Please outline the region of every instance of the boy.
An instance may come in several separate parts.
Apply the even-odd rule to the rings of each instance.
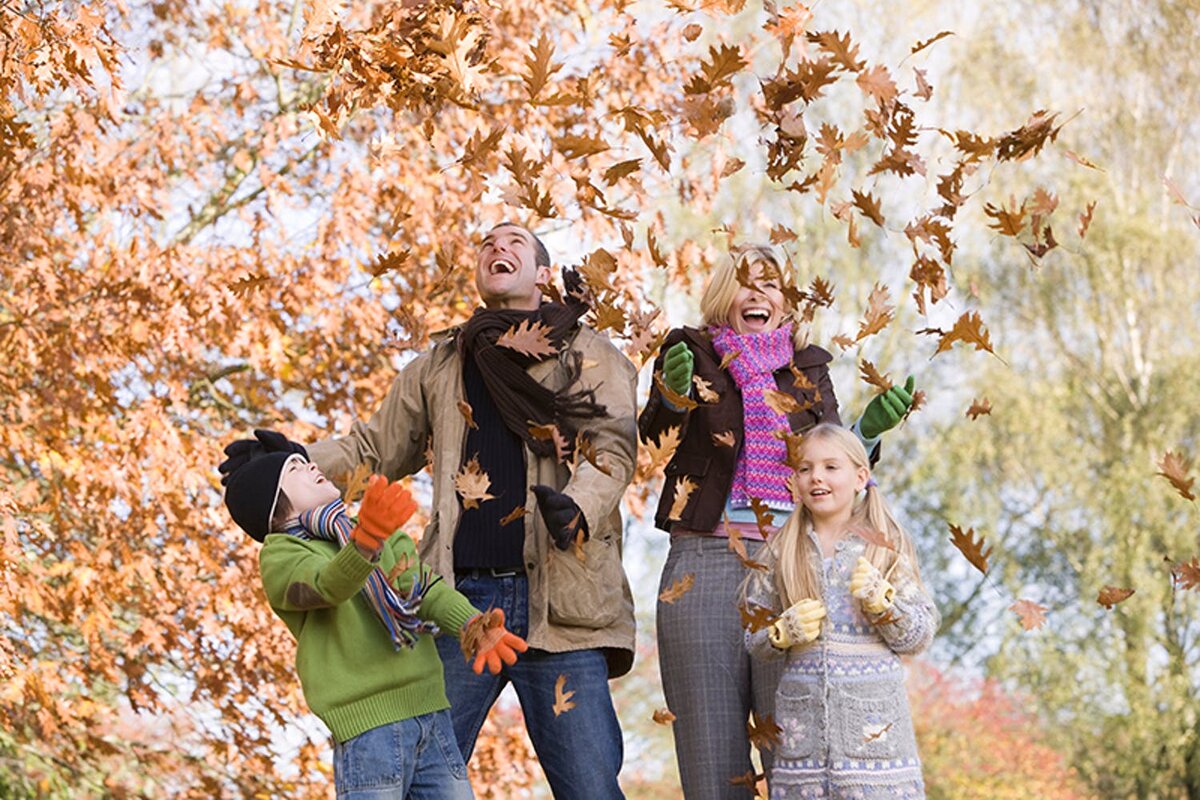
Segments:
[[[308,459],[303,447],[270,430],[255,430],[256,440],[237,441],[226,448],[227,460],[220,465],[227,506],[235,522],[263,546],[259,558],[263,585],[273,611],[287,624],[297,641],[296,666],[308,706],[329,728],[334,738],[334,779],[338,798],[357,800],[469,798],[473,796],[449,716],[441,663],[431,634],[443,631],[460,635],[464,652],[475,658],[474,671],[480,673],[485,663],[494,674],[527,648],[524,641],[503,628],[503,612],[479,613],[463,596],[419,565],[412,540],[399,529],[417,507],[405,488],[373,475],[364,496],[357,525],[346,515],[338,491]]]

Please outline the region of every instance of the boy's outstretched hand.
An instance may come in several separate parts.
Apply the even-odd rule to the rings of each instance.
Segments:
[[[360,508],[357,525],[351,534],[352,541],[364,551],[376,553],[393,533],[408,520],[417,509],[417,505],[408,490],[398,483],[389,483],[385,476],[371,475]]]
[[[523,639],[504,628],[504,614],[502,609],[493,609],[472,617],[464,626],[461,639],[461,646],[467,661],[474,657],[473,670],[476,674],[481,674],[485,664],[492,675],[498,674],[501,669],[501,662],[511,666],[517,662],[517,653],[524,653],[529,647]]]

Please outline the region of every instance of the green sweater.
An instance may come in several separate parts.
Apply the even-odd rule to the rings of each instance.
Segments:
[[[366,560],[353,545],[340,549],[335,542],[303,539],[285,534],[268,534],[260,553],[260,569],[263,585],[272,609],[287,625],[297,641],[296,666],[308,707],[328,726],[339,743],[376,727],[447,708],[442,666],[432,637],[424,634],[413,647],[395,650],[387,631],[360,590],[376,565],[387,573],[406,555],[411,564],[393,583],[406,592],[417,574],[418,560],[412,540],[400,530],[385,543],[377,563]],[[466,621],[477,613],[466,598],[441,580],[428,591],[417,613],[422,619],[435,621],[446,635],[457,635]]]

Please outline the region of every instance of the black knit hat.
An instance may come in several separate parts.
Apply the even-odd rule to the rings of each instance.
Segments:
[[[246,439],[235,441],[225,448],[226,459],[218,468],[222,475],[222,483],[225,487],[225,503],[236,524],[257,541],[262,542],[271,529],[271,521],[279,494],[279,485],[283,467],[293,455],[299,455],[307,461],[307,453],[303,446],[274,431],[258,429],[254,431],[255,440]]]

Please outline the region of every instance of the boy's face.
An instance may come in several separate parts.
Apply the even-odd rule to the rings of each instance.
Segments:
[[[315,464],[295,455],[286,463],[280,478],[280,490],[286,496],[294,515],[328,504],[340,498],[340,492],[335,485],[327,481]]]
[[[522,227],[505,223],[493,229],[485,236],[478,252],[475,279],[480,296],[487,308],[536,310],[541,301],[541,292],[536,285],[550,280],[550,268],[536,265],[536,247],[532,235]]]

